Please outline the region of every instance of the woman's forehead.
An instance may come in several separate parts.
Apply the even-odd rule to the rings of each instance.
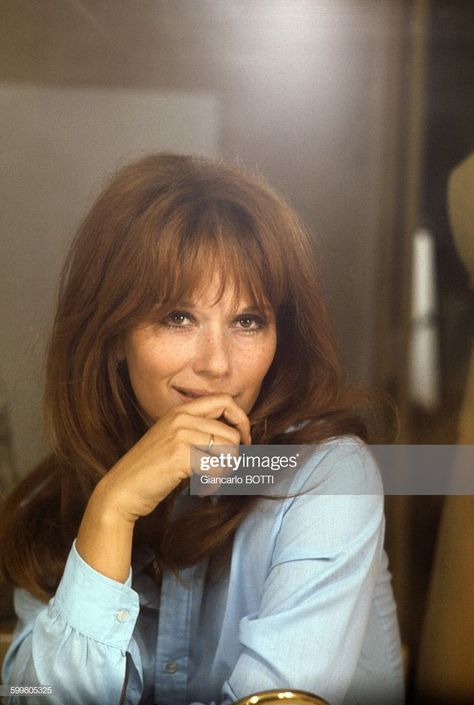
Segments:
[[[190,307],[211,307],[219,303],[230,310],[237,310],[247,307],[272,310],[272,306],[260,286],[257,290],[241,276],[230,276],[219,270],[208,272],[204,272],[192,282],[191,286],[180,287],[181,291],[175,293],[173,297],[176,303]]]

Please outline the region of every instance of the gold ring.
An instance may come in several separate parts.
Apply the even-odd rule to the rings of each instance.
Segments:
[[[211,449],[214,444],[214,434],[210,434],[210,439],[207,448],[207,452],[209,453]]]

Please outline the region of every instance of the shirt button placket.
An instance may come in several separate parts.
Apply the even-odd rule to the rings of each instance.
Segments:
[[[183,705],[186,699],[191,622],[191,613],[195,566],[180,571],[180,580],[170,571],[164,571],[162,582],[157,640],[156,658],[160,666],[155,672],[155,699],[158,703],[162,701],[170,705]]]

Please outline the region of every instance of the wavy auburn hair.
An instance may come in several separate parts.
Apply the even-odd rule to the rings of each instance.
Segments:
[[[227,284],[247,293],[260,305],[271,304],[277,320],[277,351],[250,417],[254,443],[314,443],[342,434],[355,434],[368,441],[366,424],[357,408],[362,398],[344,389],[333,339],[333,327],[317,283],[309,237],[294,211],[258,178],[206,159],[158,153],[126,167],[115,176],[88,214],[73,243],[61,278],[58,307],[49,349],[45,398],[45,416],[52,454],[20,482],[5,504],[0,531],[0,569],[7,578],[45,600],[53,594],[62,575],[65,561],[89,497],[97,482],[139,438],[150,424],[133,394],[125,362],[119,362],[119,348],[126,335],[136,326],[198,291],[217,271],[223,289]],[[157,568],[180,568],[227,549],[237,526],[255,502],[256,497],[222,496],[217,504],[206,498],[199,499],[178,521],[171,518],[173,494],[155,510],[153,536],[145,519],[136,523],[135,543],[149,542],[155,550]]]

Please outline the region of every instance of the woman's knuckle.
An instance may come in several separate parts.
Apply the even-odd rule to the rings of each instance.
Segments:
[[[188,444],[186,443],[187,435],[186,429],[181,426],[176,430],[175,436],[175,440],[176,444],[179,448],[181,451],[186,445],[186,448]]]
[[[181,429],[184,425],[186,416],[187,416],[183,411],[179,410],[175,411],[172,417],[171,422],[172,428],[177,429],[175,430]]]

